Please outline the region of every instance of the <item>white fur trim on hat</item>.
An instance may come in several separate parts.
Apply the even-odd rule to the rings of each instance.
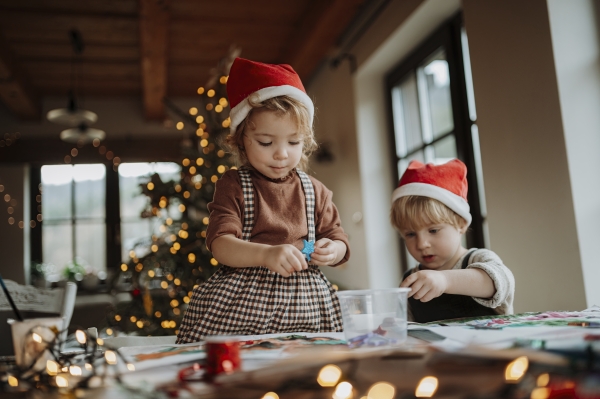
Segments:
[[[291,85],[284,85],[280,86],[275,86],[267,87],[258,90],[247,97],[241,102],[231,109],[229,116],[231,120],[230,127],[230,131],[232,134],[236,132],[237,127],[246,117],[252,108],[248,101],[248,97],[252,96],[257,102],[261,102],[271,98],[285,95],[295,99],[305,105],[308,109],[311,125],[314,117],[314,104],[308,95],[303,91]]]
[[[435,185],[424,183],[409,183],[396,188],[393,192],[392,199],[392,203],[401,197],[414,195],[415,196],[422,196],[436,199],[445,205],[467,221],[467,226],[471,224],[472,218],[469,204],[460,196],[455,194],[450,191]]]

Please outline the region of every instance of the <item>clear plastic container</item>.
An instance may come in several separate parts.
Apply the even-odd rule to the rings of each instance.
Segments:
[[[388,289],[352,290],[336,292],[341,306],[345,338],[350,347],[373,346],[396,346],[405,342],[407,335],[407,295],[410,290],[409,288],[392,288]]]

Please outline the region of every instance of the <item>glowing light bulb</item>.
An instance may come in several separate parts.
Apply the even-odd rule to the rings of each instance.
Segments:
[[[9,386],[13,387],[17,387],[18,385],[18,379],[15,377],[11,375],[10,374],[7,381],[9,385]]]
[[[69,387],[68,386],[68,380],[64,377],[59,375],[55,377],[55,381],[57,386],[61,388]]]
[[[352,397],[352,392],[353,388],[351,384],[348,382],[340,382],[336,387],[335,391],[333,395],[333,399],[348,399]]]
[[[378,382],[371,387],[368,392],[368,399],[393,399],[395,395],[395,388],[392,384],[385,382]]]
[[[339,380],[341,376],[342,372],[338,366],[334,365],[325,365],[320,371],[317,378],[317,382],[324,387],[328,387],[335,386]]]
[[[42,337],[38,334],[37,333],[33,333],[32,335],[32,339],[36,342],[38,343],[42,343]]]
[[[59,367],[58,365],[55,361],[51,360],[47,360],[46,365],[46,370],[49,375],[53,376],[59,373]]]
[[[435,393],[438,387],[438,379],[432,376],[428,376],[421,379],[416,389],[415,394],[416,397],[432,397]]]
[[[115,352],[109,350],[105,352],[105,358],[108,364],[109,364],[113,365],[117,363],[117,358]]]
[[[83,345],[84,344],[87,342],[87,338],[85,332],[81,330],[77,330],[75,334],[77,342],[78,342]]]
[[[528,358],[525,356],[521,356],[508,364],[505,370],[505,378],[507,382],[518,382],[523,376],[526,372],[528,368]]]

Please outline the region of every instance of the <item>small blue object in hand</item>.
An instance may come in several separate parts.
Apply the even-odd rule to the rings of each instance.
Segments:
[[[303,240],[304,246],[302,250],[301,251],[305,256],[308,262],[309,261],[311,260],[311,255],[314,251],[314,246],[315,242],[313,241],[309,241]]]

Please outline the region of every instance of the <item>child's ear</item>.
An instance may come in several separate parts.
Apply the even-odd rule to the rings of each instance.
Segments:
[[[468,228],[468,224],[467,221],[461,218],[461,223],[459,229],[460,234],[465,234]]]

